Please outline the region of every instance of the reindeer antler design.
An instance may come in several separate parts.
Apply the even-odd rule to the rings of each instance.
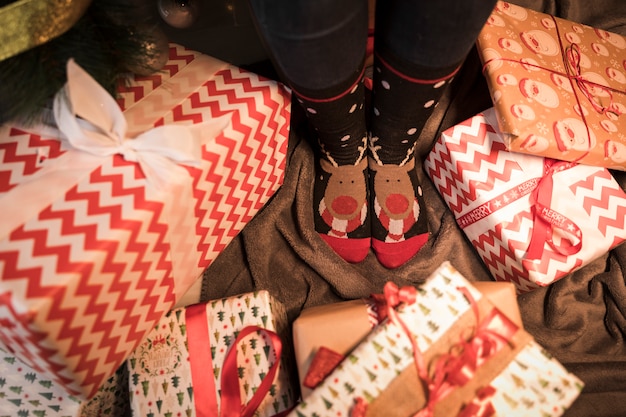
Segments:
[[[384,164],[380,159],[378,153],[382,148],[382,146],[376,144],[379,140],[379,136],[373,136],[370,132],[369,139],[369,149],[373,158],[378,166],[383,166]],[[413,145],[407,149],[406,154],[404,158],[397,166],[401,167],[405,165],[411,158],[414,152],[417,143],[413,143]]]

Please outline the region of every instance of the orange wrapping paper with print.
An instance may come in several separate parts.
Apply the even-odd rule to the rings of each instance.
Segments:
[[[477,44],[485,75],[497,115],[500,130],[507,134],[506,141],[508,150],[626,171],[626,57],[626,39],[620,35],[573,22],[504,2],[498,2],[477,40]]]

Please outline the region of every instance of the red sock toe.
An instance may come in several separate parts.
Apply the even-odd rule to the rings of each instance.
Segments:
[[[358,263],[363,261],[367,255],[371,246],[371,238],[339,238],[320,233],[320,237],[342,258],[347,262],[352,263]]]
[[[372,239],[372,247],[376,254],[377,258],[382,265],[389,269],[393,269],[402,266],[418,252],[426,243],[428,241],[429,233],[423,233],[399,242],[389,243],[376,239]]]

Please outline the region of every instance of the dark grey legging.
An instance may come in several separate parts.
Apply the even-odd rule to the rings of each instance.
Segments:
[[[340,91],[344,84],[353,82],[361,72],[366,48],[368,13],[367,0],[249,0],[259,30],[268,48],[277,69],[289,84],[308,91],[325,90],[334,87]],[[435,0],[421,1],[399,0],[378,0],[376,8],[375,51],[395,68],[408,75],[414,75],[417,69],[451,68],[461,62],[472,46],[479,32],[495,4],[495,0]]]

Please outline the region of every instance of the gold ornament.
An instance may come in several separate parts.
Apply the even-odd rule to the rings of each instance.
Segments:
[[[61,35],[71,28],[82,16],[92,0],[19,0],[0,8],[0,61],[47,42]]]

